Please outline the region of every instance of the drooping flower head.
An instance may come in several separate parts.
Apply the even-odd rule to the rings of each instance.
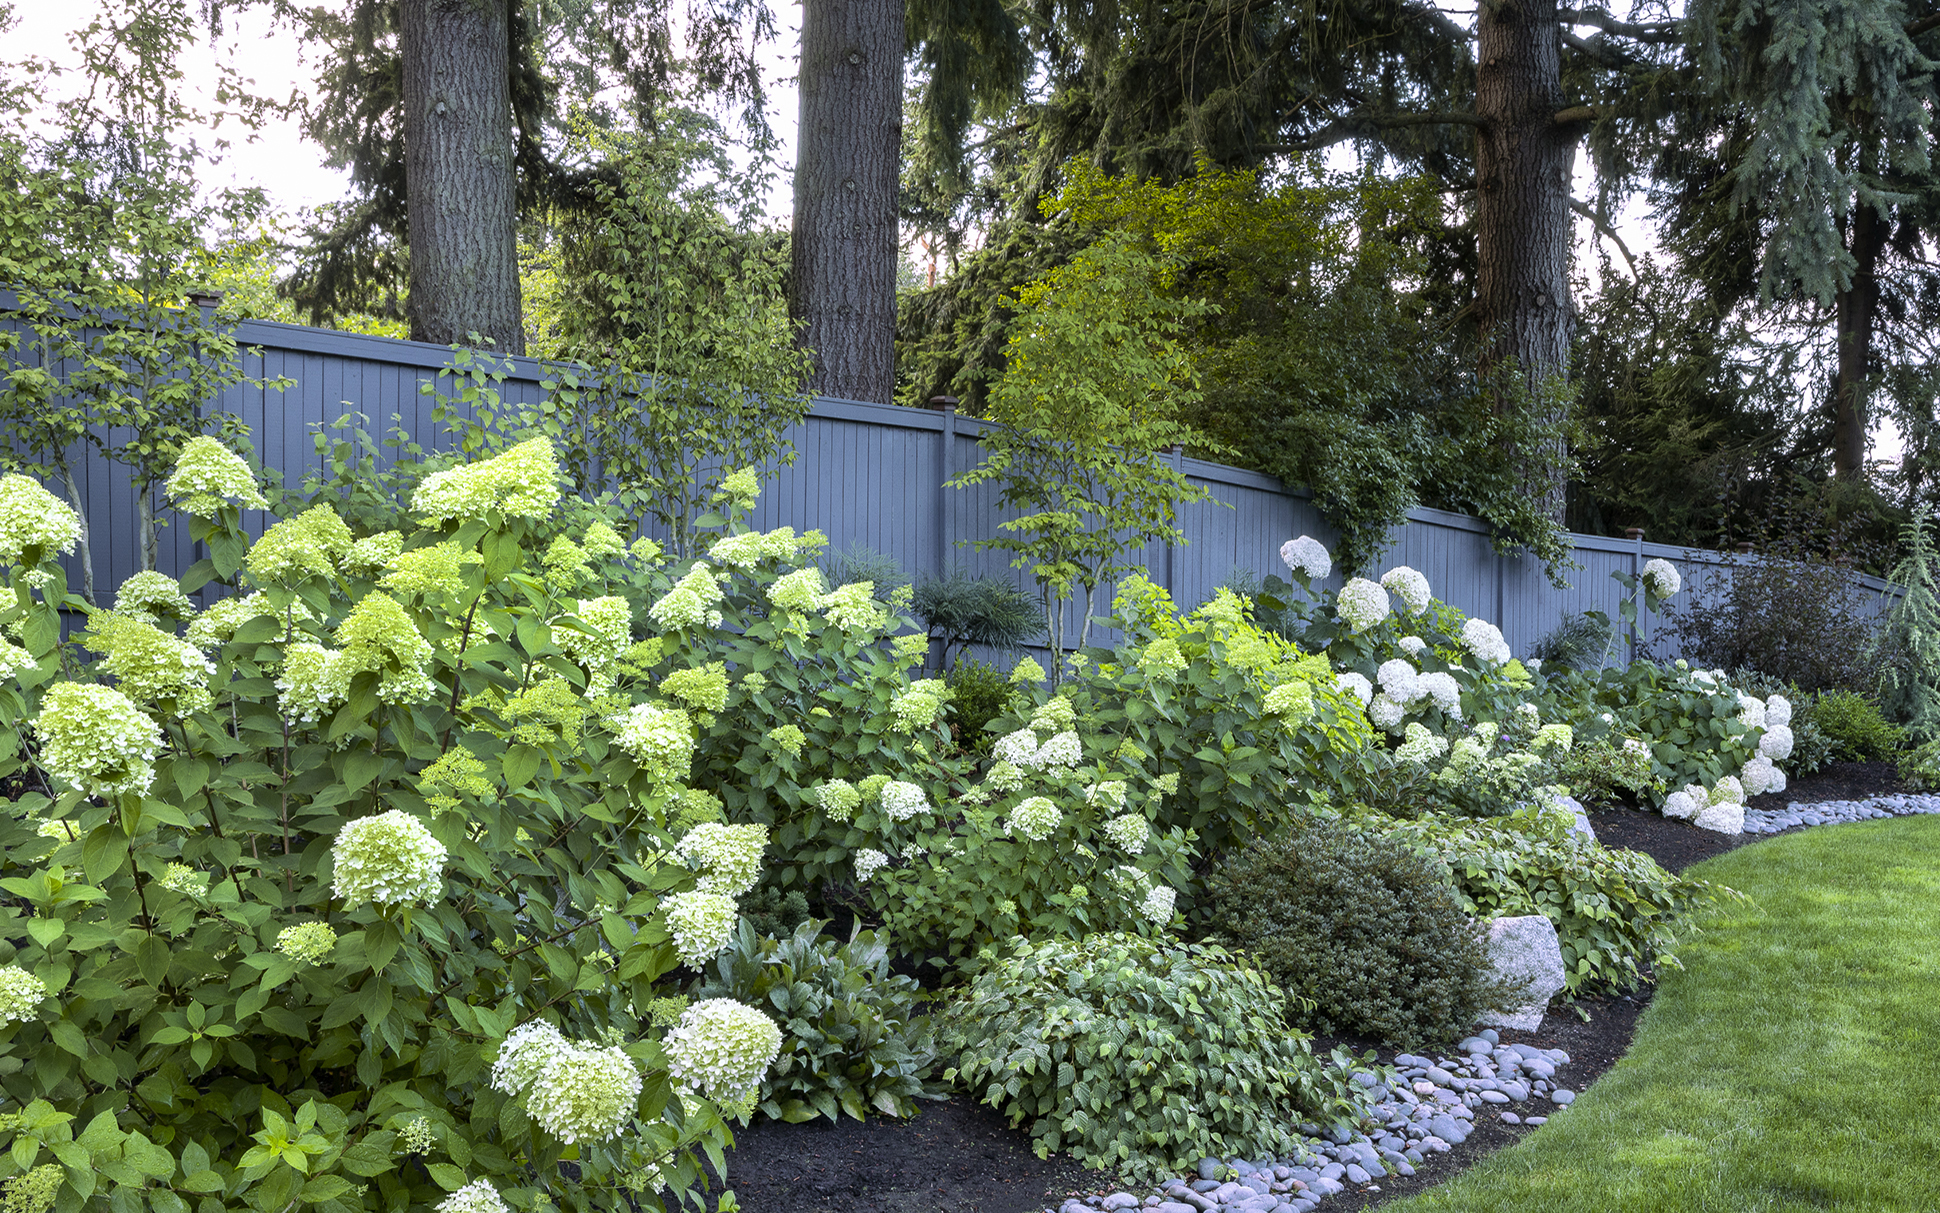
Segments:
[[[534,1080],[527,1095],[527,1110],[536,1126],[566,1144],[604,1141],[616,1135],[633,1117],[644,1084],[632,1058],[618,1045],[600,1049],[581,1045],[570,1045],[554,1054]]]
[[[1063,820],[1063,814],[1056,804],[1046,797],[1034,796],[1021,801],[1011,810],[1006,826],[1007,832],[1022,835],[1032,841],[1043,841],[1053,833]]]
[[[1464,646],[1480,660],[1498,664],[1506,662],[1512,657],[1511,651],[1499,628],[1481,619],[1469,619],[1463,626],[1461,637]]]
[[[1461,687],[1452,675],[1446,672],[1437,671],[1420,675],[1418,686],[1420,693],[1452,719],[1459,721],[1463,718],[1461,703]]]
[[[1381,577],[1381,584],[1401,602],[1404,610],[1410,614],[1418,614],[1427,609],[1432,601],[1430,585],[1425,575],[1407,566],[1400,566],[1390,570]]]
[[[783,1038],[779,1029],[762,1011],[730,999],[707,999],[688,1007],[663,1042],[670,1077],[680,1086],[721,1104],[738,1105],[753,1095],[780,1050]]]
[[[1405,706],[1391,697],[1385,691],[1374,695],[1367,709],[1371,721],[1380,728],[1391,730],[1399,728],[1406,714]]]
[[[508,517],[541,518],[549,514],[560,498],[557,457],[549,438],[537,437],[509,448],[495,457],[472,464],[452,467],[426,476],[413,495],[411,509],[434,523],[482,517],[495,509]]]
[[[1284,563],[1295,573],[1304,575],[1311,581],[1321,581],[1328,577],[1332,570],[1331,556],[1323,544],[1309,536],[1304,535],[1283,544],[1279,554]]]
[[[696,890],[671,894],[663,900],[667,924],[682,963],[693,968],[699,968],[729,945],[739,919],[738,905],[732,896]]]
[[[1645,562],[1641,574],[1642,580],[1647,589],[1658,599],[1667,599],[1677,594],[1681,588],[1681,576],[1676,566],[1667,560],[1657,558]]]
[[[692,722],[684,711],[662,708],[640,703],[612,722],[619,744],[656,783],[677,783],[686,779],[689,772],[695,743]]]
[[[330,954],[337,941],[337,934],[328,924],[320,921],[311,921],[285,927],[278,934],[274,950],[290,956],[301,963],[317,964]]]
[[[334,892],[350,909],[369,901],[386,908],[406,904],[428,904],[438,898],[442,889],[442,869],[447,856],[446,848],[418,819],[400,810],[393,810],[345,823],[332,846]]]
[[[47,997],[46,985],[40,979],[17,964],[10,964],[0,968],[0,1026],[12,1022],[25,1022],[37,1017],[39,1006]]]
[[[214,516],[224,501],[232,501],[246,509],[267,509],[268,505],[252,472],[244,461],[216,438],[204,435],[190,439],[182,448],[173,471],[165,483],[165,494],[186,513],[205,518]]]
[[[1342,621],[1346,622],[1353,633],[1363,632],[1379,624],[1389,616],[1391,610],[1388,592],[1375,582],[1362,578],[1352,578],[1343,586],[1336,599],[1336,611]]]
[[[159,725],[122,692],[106,686],[65,682],[52,686],[43,698],[41,713],[33,725],[41,742],[40,765],[48,772],[90,797],[147,791],[153,779],[153,761],[162,746]]]
[[[1417,765],[1425,765],[1446,753],[1449,746],[1447,739],[1431,732],[1419,722],[1411,722],[1406,726],[1403,743],[1395,750],[1395,757],[1399,761]]]
[[[119,689],[136,702],[156,705],[171,717],[189,715],[207,708],[213,702],[209,684],[216,668],[201,650],[152,624],[113,612],[95,612],[80,639],[83,646],[104,656],[98,668],[114,675]]]
[[[759,824],[727,825],[715,821],[695,825],[680,841],[677,849],[684,860],[702,871],[695,885],[701,891],[736,897],[750,889],[758,879],[762,857],[768,841],[767,827]]]
[[[1738,777],[1747,797],[1755,797],[1772,790],[1774,781],[1775,767],[1772,759],[1762,754],[1758,754],[1749,759],[1740,770]]]
[[[156,571],[142,571],[131,575],[118,589],[114,607],[115,614],[157,625],[163,620],[186,621],[195,616],[195,609],[176,580]]]
[[[351,677],[360,672],[379,673],[380,679],[377,695],[386,704],[410,704],[423,702],[435,696],[439,690],[427,670],[435,650],[400,604],[387,594],[374,590],[358,602],[339,626],[334,636],[341,649],[340,661]]]
[[[18,474],[0,475],[0,565],[18,565],[33,568],[57,555],[71,553],[82,532],[81,519],[70,506],[56,498],[32,478]]]
[[[312,578],[329,577],[335,573],[338,561],[347,555],[353,541],[349,528],[328,505],[317,505],[295,517],[281,521],[270,527],[254,544],[245,558],[245,566],[258,583],[288,584]]]

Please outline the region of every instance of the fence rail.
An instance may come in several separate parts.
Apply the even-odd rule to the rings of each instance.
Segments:
[[[799,456],[792,466],[773,469],[753,521],[760,527],[820,528],[838,551],[861,545],[895,557],[914,576],[939,575],[953,568],[1023,579],[1001,553],[975,550],[973,541],[992,538],[1003,518],[994,485],[952,490],[944,482],[975,464],[983,421],[955,414],[818,397],[791,437]],[[446,347],[267,322],[245,321],[235,327],[247,375],[264,381],[289,380],[287,388],[238,386],[210,404],[247,424],[258,457],[292,484],[321,467],[313,435],[352,414],[362,414],[376,431],[399,425],[427,451],[449,449],[453,441],[431,417],[435,399],[422,391],[449,363]],[[1442,601],[1497,624],[1520,654],[1566,618],[1591,609],[1615,616],[1621,592],[1612,572],[1637,573],[1646,560],[1662,557],[1679,566],[1687,586],[1730,575],[1747,557],[1624,539],[1573,534],[1574,562],[1563,590],[1550,585],[1536,559],[1494,551],[1487,525],[1473,517],[1418,508],[1394,531],[1375,568],[1406,564],[1423,572]],[[1323,522],[1306,492],[1258,473],[1176,456],[1184,474],[1210,490],[1214,501],[1185,508],[1180,519],[1184,545],[1150,544],[1132,557],[1185,608],[1198,604],[1237,573],[1284,573],[1276,553],[1284,539],[1307,533],[1332,546],[1337,534]],[[97,581],[103,597],[140,567],[134,490],[125,471],[93,456],[81,461],[80,482],[87,505]],[[515,357],[499,389],[506,404],[538,404],[543,396],[539,363]],[[179,573],[196,559],[185,530],[178,526],[162,531],[158,567]],[[1889,590],[1879,578],[1861,576],[1862,610],[1883,610]],[[1648,639],[1660,624],[1640,604],[1639,632]]]

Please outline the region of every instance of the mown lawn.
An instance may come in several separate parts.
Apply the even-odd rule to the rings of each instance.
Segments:
[[[1399,1213],[1445,1210],[1545,1213],[1763,1213],[1832,1209],[1876,1212],[1940,1210],[1940,818],[1918,817],[1818,828],[1744,847],[1690,869],[1690,874],[1743,891],[1752,902],[1728,905],[1704,918],[1705,932],[1679,949],[1686,969],[1666,974],[1626,1056],[1561,1115],[1523,1141],[1434,1190],[1384,1207]]]

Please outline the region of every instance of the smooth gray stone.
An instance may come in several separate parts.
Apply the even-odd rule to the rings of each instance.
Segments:
[[[1256,1194],[1252,1189],[1236,1182],[1225,1182],[1205,1194],[1220,1203],[1230,1203]]]
[[[1369,1172],[1355,1163],[1346,1168],[1344,1178],[1348,1181],[1355,1184],[1364,1184],[1370,1182],[1373,1177]]]
[[[1217,1203],[1201,1193],[1189,1190],[1183,1190],[1172,1193],[1174,1199],[1201,1210],[1211,1210],[1217,1208]]]
[[[1404,1160],[1393,1163],[1393,1169],[1398,1175],[1405,1176],[1412,1176],[1415,1172],[1414,1167]]]
[[[1076,1199],[1072,1199],[1064,1202],[1059,1208],[1059,1213],[1090,1213],[1090,1206]]]
[[[1128,1192],[1119,1191],[1106,1195],[1098,1207],[1110,1211],[1132,1208],[1140,1204],[1139,1198]]]
[[[1245,1177],[1239,1182],[1244,1186],[1263,1194],[1270,1193],[1272,1189],[1272,1178],[1268,1175],[1263,1175],[1256,1172]]]
[[[1250,1198],[1225,1205],[1221,1208],[1232,1210],[1236,1213],[1266,1213],[1281,1202],[1278,1197],[1270,1194],[1254,1194]]]
[[[1189,1185],[1189,1189],[1196,1193],[1204,1194],[1212,1192],[1221,1186],[1224,1181],[1209,1179],[1195,1180]]]
[[[1500,1118],[1503,1122],[1514,1125],[1522,1123],[1521,1117],[1517,1114],[1513,1112],[1503,1112]]]
[[[1319,1177],[1319,1172],[1313,1168],[1301,1166],[1290,1168],[1290,1178],[1297,1180],[1310,1185]]]
[[[1197,1173],[1200,1179],[1205,1180],[1217,1179],[1224,1165],[1219,1159],[1208,1157],[1201,1159],[1197,1165]]]
[[[1576,1097],[1575,1093],[1565,1088],[1558,1088],[1550,1093],[1550,1098],[1553,1103],[1560,1106],[1566,1106],[1574,1101]]]
[[[1439,1115],[1430,1122],[1430,1127],[1435,1136],[1449,1142],[1458,1144],[1466,1138],[1468,1130],[1458,1119],[1447,1115]]]
[[[1519,1082],[1510,1082],[1502,1084],[1502,1091],[1509,1099],[1519,1102],[1528,1100],[1531,1092],[1527,1084]]]
[[[1534,1126],[1538,1126],[1546,1123],[1547,1118],[1542,1116],[1530,1116],[1525,1118],[1524,1124]]]
[[[1479,1093],[1480,1099],[1491,1104],[1506,1104],[1511,1102],[1511,1097],[1503,1092],[1494,1090],[1486,1090]]]
[[[1288,1180],[1293,1178],[1292,1169],[1285,1165],[1277,1165],[1272,1168],[1272,1173],[1276,1179],[1283,1180]]]
[[[1153,1213],[1202,1213],[1197,1207],[1173,1201],[1163,1201],[1155,1206],[1151,1206]]]
[[[1500,1039],[1499,1033],[1493,1028],[1486,1028],[1477,1033],[1477,1035],[1493,1044],[1500,1044]]]
[[[1439,1086],[1452,1086],[1456,1080],[1451,1073],[1437,1066],[1428,1068],[1424,1076],[1429,1081]]]
[[[1322,1168],[1319,1174],[1321,1179],[1338,1180],[1345,1171],[1344,1165],[1338,1162],[1332,1162]]]
[[[1418,1164],[1425,1160],[1421,1146],[1412,1146],[1403,1152],[1403,1157],[1412,1164]]]
[[[1331,1178],[1323,1176],[1315,1181],[1310,1189],[1324,1196],[1337,1194],[1344,1190],[1344,1186],[1339,1179]]]
[[[1479,1036],[1473,1036],[1464,1039],[1457,1044],[1456,1048],[1460,1051],[1467,1053],[1482,1053],[1491,1051],[1494,1045]]]

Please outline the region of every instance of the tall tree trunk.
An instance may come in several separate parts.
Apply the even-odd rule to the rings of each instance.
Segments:
[[[82,576],[82,597],[90,606],[97,605],[86,499],[80,488],[72,465],[63,458],[60,467],[70,503],[81,523],[76,545],[77,560]]]
[[[1477,133],[1477,306],[1484,377],[1512,359],[1524,388],[1540,400],[1559,386],[1567,371],[1570,319],[1567,270],[1572,230],[1569,200],[1577,131],[1554,120],[1562,104],[1557,0],[1482,0],[1478,10],[1477,116],[1484,120]],[[1563,519],[1565,485],[1558,466],[1560,451],[1526,451],[1532,491],[1544,495],[1554,518]]]
[[[1852,223],[1851,250],[1855,265],[1850,285],[1836,297],[1837,368],[1833,398],[1833,454],[1836,478],[1855,482],[1864,476],[1868,418],[1867,378],[1871,369],[1874,328],[1879,300],[1878,263],[1888,235],[1889,223],[1874,207],[1861,203],[1855,210]]]
[[[465,343],[473,330],[490,339],[498,353],[524,353],[516,249],[516,190],[510,78],[510,0],[402,0],[399,16],[410,277],[408,311],[412,339],[442,344]]]
[[[893,397],[897,220],[905,17],[903,0],[805,0],[799,78],[800,110],[792,237],[791,316],[805,326],[801,342],[816,353],[811,392],[887,404]]]

